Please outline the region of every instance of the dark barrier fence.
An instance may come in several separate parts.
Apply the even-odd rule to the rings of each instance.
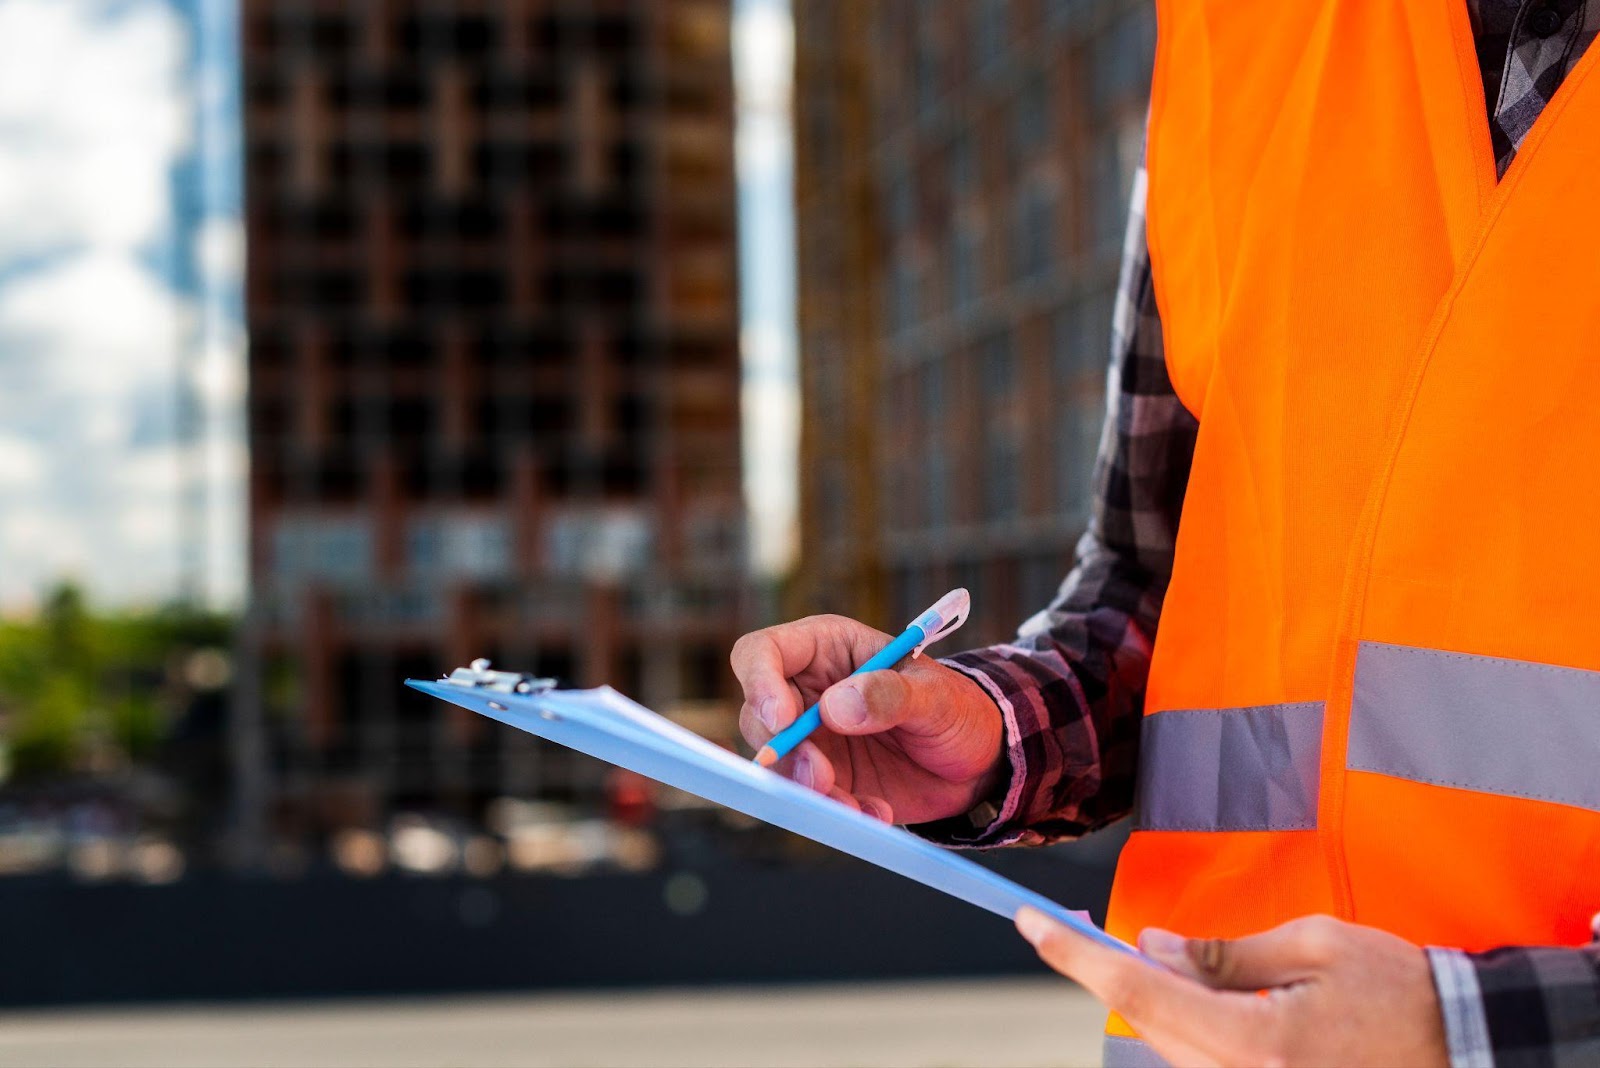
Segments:
[[[648,875],[473,879],[388,876],[364,881],[325,875],[289,882],[196,875],[168,886],[94,885],[43,877],[0,880],[0,939],[7,967],[0,968],[0,1005],[397,994],[457,991],[919,977],[1015,973],[1041,969],[1032,952],[1002,919],[865,864],[842,859],[807,867],[729,864]],[[985,863],[1063,903],[1102,914],[1112,872],[1106,850],[1009,851],[987,858]]]

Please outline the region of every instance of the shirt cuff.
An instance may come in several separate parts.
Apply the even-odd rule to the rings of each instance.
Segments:
[[[915,834],[945,846],[984,848],[1022,844],[1040,844],[1052,840],[1026,827],[1024,799],[1031,775],[1036,777],[1042,769],[1031,767],[1023,740],[1047,726],[1048,713],[1036,691],[1030,693],[1001,682],[1007,678],[1001,668],[999,680],[987,670],[984,651],[971,651],[939,662],[974,680],[1000,710],[1004,732],[1003,758],[1009,774],[1003,774],[991,793],[963,815],[907,827]]]
[[[1494,1061],[1483,1000],[1476,969],[1467,954],[1455,949],[1428,947],[1426,951],[1440,1005],[1451,1068],[1493,1068]]]
[[[1584,947],[1550,946],[1507,946],[1467,955],[1475,971],[1488,1037],[1497,1064],[1539,1066],[1600,1063],[1600,948],[1592,944]]]

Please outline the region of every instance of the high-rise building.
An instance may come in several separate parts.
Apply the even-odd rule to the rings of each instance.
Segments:
[[[1102,415],[1113,299],[1131,182],[1140,158],[1154,34],[1154,12],[1145,0],[809,0],[796,4],[796,133],[802,421],[800,607],[850,613],[885,626],[902,624],[952,585],[966,585],[975,597],[968,642],[1000,640],[1049,598],[1066,571],[1085,521]]]
[[[402,689],[405,676],[433,677],[478,655],[580,684],[609,683],[655,705],[732,696],[726,650],[743,627],[744,524],[740,484],[730,17],[727,0],[243,0],[247,188],[252,661],[241,753],[257,777],[250,802],[328,826],[403,806],[467,807],[504,792],[579,797],[597,784],[601,769]]]

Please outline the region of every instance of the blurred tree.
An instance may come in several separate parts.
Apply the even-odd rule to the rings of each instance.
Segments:
[[[141,613],[99,614],[92,612],[80,587],[65,582],[47,593],[36,619],[0,622],[0,717],[11,776],[34,779],[150,761],[157,757],[174,723],[187,711],[198,691],[223,686],[189,678],[185,668],[197,655],[218,658],[231,643],[232,618],[175,606]]]
[[[13,773],[20,777],[61,772],[71,767],[81,744],[88,703],[86,688],[81,682],[63,674],[50,673],[35,684],[34,689],[15,714],[10,743],[10,761]]]
[[[44,603],[40,620],[46,644],[45,651],[53,670],[76,673],[80,677],[87,678],[94,669],[89,618],[82,591],[75,583],[63,583],[50,592]]]

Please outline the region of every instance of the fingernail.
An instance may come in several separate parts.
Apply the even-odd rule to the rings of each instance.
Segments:
[[[876,802],[870,799],[862,799],[860,802],[864,813],[880,820],[884,819],[884,812],[881,806]]]
[[[1018,930],[1029,943],[1037,946],[1048,934],[1051,926],[1050,921],[1041,913],[1034,909],[1025,907],[1018,912],[1015,921]]]
[[[829,695],[828,704],[831,717],[842,726],[851,727],[859,726],[867,721],[867,707],[863,694],[854,686],[846,685],[835,688]]]
[[[776,734],[779,728],[777,721],[777,698],[770,695],[761,700],[757,708],[757,717],[767,730]]]
[[[808,788],[812,788],[814,783],[814,774],[811,760],[807,755],[802,753],[796,757],[794,767],[794,780],[799,784]]]
[[[1146,954],[1165,963],[1183,962],[1186,953],[1187,939],[1171,932],[1157,928],[1147,928],[1139,935],[1139,947]]]

